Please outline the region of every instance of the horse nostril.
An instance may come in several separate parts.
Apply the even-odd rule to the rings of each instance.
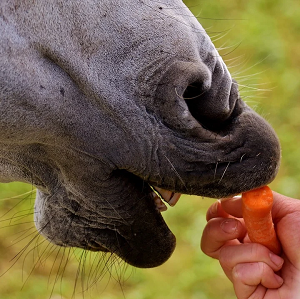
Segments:
[[[183,94],[183,98],[185,101],[192,116],[203,126],[207,128],[209,128],[208,123],[207,125],[206,117],[203,116],[201,112],[201,103],[203,106],[203,99],[207,90],[203,88],[203,85],[199,82],[194,82],[190,84],[189,84],[185,90]]]
[[[213,83],[211,87],[207,88],[202,82],[196,81],[189,84],[186,88],[183,94],[184,99],[192,116],[203,126],[208,129],[213,131],[216,130],[218,131],[227,120],[230,119],[235,107],[238,96],[239,98],[237,84],[230,79],[230,83],[227,77],[219,86]]]
[[[204,111],[205,107],[205,99],[206,95],[204,94],[209,90],[204,88],[202,83],[198,81],[197,81],[190,83],[186,88],[183,94],[183,98],[185,101],[192,116],[203,126],[207,127],[207,119],[208,119],[203,111]]]
[[[200,115],[201,106],[201,102],[203,103],[202,99],[200,99],[204,97],[204,95],[208,89],[204,88],[202,83],[198,81],[197,81],[190,83],[186,88],[183,94],[183,98],[185,101],[192,116],[200,123],[202,123],[203,119]]]
[[[204,88],[203,89],[203,84],[199,82],[194,82],[190,84],[189,84],[183,94],[183,97],[189,107],[189,103],[193,100],[199,99],[207,90]]]
[[[205,64],[201,61],[194,62],[176,61],[170,65],[163,75],[157,86],[155,94],[155,99],[157,103],[157,115],[160,115],[163,121],[176,129],[181,128],[185,122],[178,121],[178,119],[191,119],[191,116],[204,127],[210,130],[214,130],[219,131],[219,129],[230,117],[234,109],[238,94],[237,87],[233,82],[231,77],[225,65],[218,61],[210,67]],[[190,113],[186,113],[188,108]],[[188,125],[195,123],[194,121]]]

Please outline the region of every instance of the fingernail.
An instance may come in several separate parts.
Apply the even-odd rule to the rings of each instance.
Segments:
[[[241,199],[241,195],[236,195],[234,196],[225,198],[221,198],[220,201],[220,202],[224,202],[229,200],[234,201],[232,200],[237,200]]]
[[[276,255],[272,252],[270,252],[269,256],[273,263],[279,267],[281,267],[284,262],[284,261],[280,256]]]
[[[233,219],[228,219],[224,221],[223,221],[220,226],[223,231],[230,234],[235,233],[237,230],[237,224],[238,226],[237,220]]]
[[[279,284],[282,285],[284,281],[283,278],[275,274],[275,277]]]

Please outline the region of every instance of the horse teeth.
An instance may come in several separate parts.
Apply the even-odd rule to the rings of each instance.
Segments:
[[[169,201],[168,202],[169,205],[173,207],[174,206],[175,206],[179,199],[181,195],[180,193],[173,193],[173,195]]]
[[[162,188],[156,187],[154,187],[155,191],[161,196],[161,198],[171,206],[175,206],[179,199],[181,195],[180,193],[175,193],[171,191]]]

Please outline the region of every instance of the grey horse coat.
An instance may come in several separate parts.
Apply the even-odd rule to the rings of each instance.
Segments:
[[[224,197],[267,184],[276,176],[280,157],[280,149],[277,137],[269,125],[243,102],[239,95],[237,86],[204,29],[180,0],[52,0],[1,0],[0,7],[0,182],[22,181],[34,185],[38,189],[35,207],[35,224],[40,233],[52,242],[61,246],[72,246],[92,250],[113,252],[132,265],[139,267],[154,267],[166,261],[174,250],[175,239],[153,202],[151,185],[174,192],[214,197]]]

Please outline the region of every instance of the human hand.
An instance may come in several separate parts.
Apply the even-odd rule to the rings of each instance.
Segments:
[[[277,234],[282,246],[282,253],[281,257],[277,256],[264,246],[255,243],[251,243],[247,235],[246,229],[242,217],[242,203],[240,198],[227,199],[214,203],[209,209],[207,213],[207,224],[204,230],[201,242],[201,248],[203,252],[209,256],[219,260],[224,272],[233,284],[237,299],[300,299],[300,201],[273,192],[274,196],[274,204],[272,210],[273,219],[276,229]]]

